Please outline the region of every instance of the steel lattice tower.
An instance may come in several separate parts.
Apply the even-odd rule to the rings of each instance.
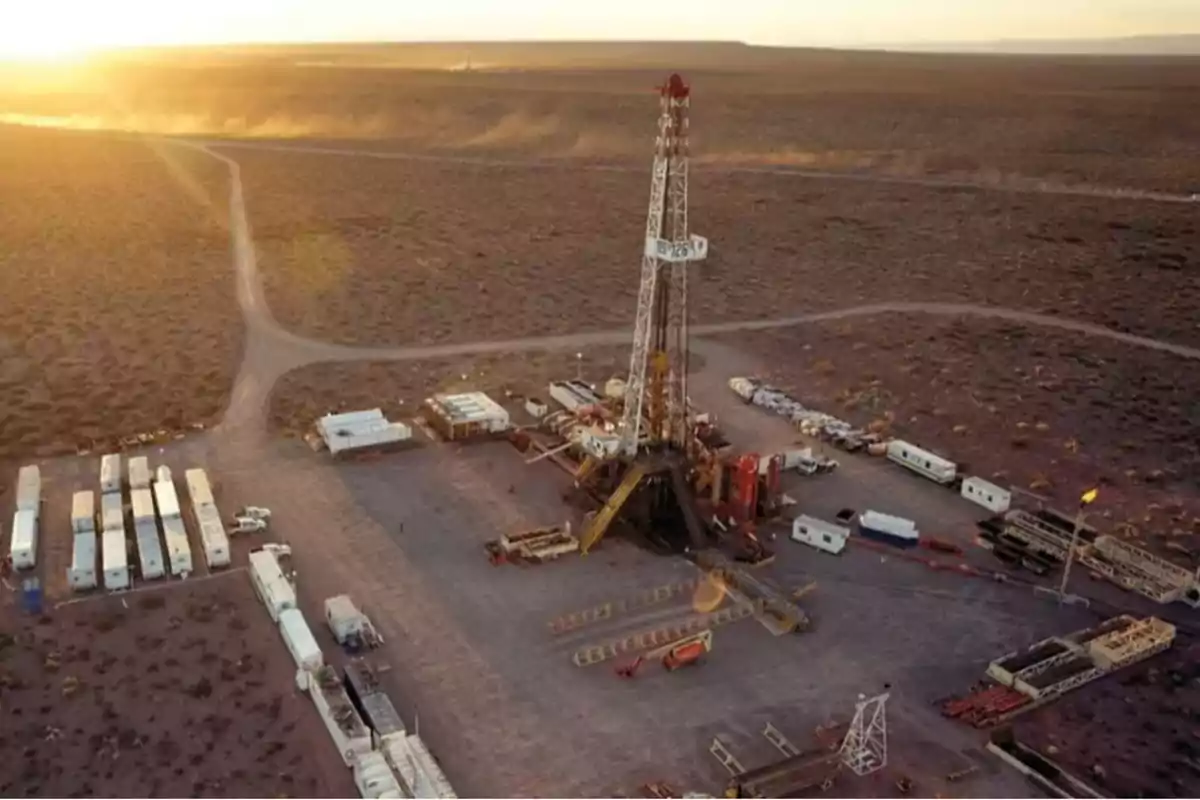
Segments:
[[[665,444],[684,450],[690,438],[687,423],[688,321],[687,298],[687,263],[706,257],[708,240],[688,233],[689,119],[690,89],[679,75],[674,73],[660,89],[660,114],[657,135],[629,377],[626,385],[621,435],[621,454],[632,458],[638,451],[644,417],[648,420],[647,438],[651,447]]]
[[[887,736],[885,706],[889,694],[885,693],[870,698],[860,695],[856,707],[856,712],[850,727],[842,744],[839,755],[843,763],[859,776],[867,775],[885,767],[887,763]]]

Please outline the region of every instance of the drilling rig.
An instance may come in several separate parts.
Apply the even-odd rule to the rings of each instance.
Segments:
[[[674,550],[707,548],[708,535],[695,504],[692,485],[693,463],[698,453],[687,394],[688,358],[687,274],[689,265],[706,257],[708,240],[690,233],[688,222],[688,124],[691,88],[675,73],[660,88],[660,109],[630,367],[624,393],[622,414],[614,436],[584,436],[581,444],[587,455],[576,476],[576,486],[589,484],[594,495],[606,497],[603,507],[586,524],[579,542],[584,555],[598,543],[618,516],[634,524],[656,544]]]

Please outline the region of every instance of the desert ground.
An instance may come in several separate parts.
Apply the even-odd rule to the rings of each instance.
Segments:
[[[966,318],[933,319],[919,315],[893,314],[873,318],[813,324],[782,332],[739,334],[731,338],[771,367],[764,377],[807,404],[865,425],[874,425],[961,462],[973,473],[1053,499],[1059,507],[1070,508],[1081,490],[1098,483],[1103,499],[1095,509],[1108,525],[1129,524],[1126,534],[1193,566],[1200,551],[1200,453],[1195,401],[1198,392],[1191,363],[1176,356],[1065,331],[1035,330],[1006,321]]]
[[[213,422],[224,408],[240,355],[242,332],[233,297],[227,234],[227,176],[221,165],[190,149],[70,132],[0,126],[0,351],[1,461],[115,447],[121,437],[164,430],[173,432]]]
[[[6,796],[113,797],[161,796],[226,797],[330,796],[349,790],[345,774],[305,696],[291,690],[294,665],[244,574],[232,573],[212,581],[127,595],[94,598],[60,608],[39,619],[17,615],[7,594],[0,624],[0,699],[7,720],[0,741],[11,756],[0,763],[0,789]]]

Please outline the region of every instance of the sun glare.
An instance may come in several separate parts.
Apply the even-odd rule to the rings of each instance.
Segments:
[[[90,48],[80,43],[39,39],[7,41],[0,37],[0,61],[10,61],[44,63],[52,63],[74,61],[84,58],[89,54]]]

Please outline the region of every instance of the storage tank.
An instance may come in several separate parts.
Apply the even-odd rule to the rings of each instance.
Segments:
[[[123,502],[120,492],[115,493],[106,493],[101,495],[101,512],[102,530],[120,530],[123,534],[125,527]]]
[[[68,570],[68,583],[73,590],[80,591],[91,589],[97,587],[96,558],[97,551],[96,542],[97,536],[93,529],[73,534],[72,564]]]
[[[175,576],[185,577],[193,571],[193,560],[190,545],[183,520],[179,517],[168,517],[161,520],[171,574]]]
[[[41,483],[39,466],[34,465],[28,465],[20,468],[18,472],[16,503],[16,509],[32,511],[36,516],[40,514]]]
[[[38,518],[36,512],[30,509],[19,509],[14,514],[11,534],[10,553],[11,563],[14,569],[30,569],[36,566],[38,537]]]
[[[101,547],[102,553],[103,581],[105,588],[111,590],[128,589],[130,585],[130,579],[125,535],[123,530],[107,530],[102,534]]]
[[[148,489],[152,481],[152,473],[150,469],[147,456],[139,456],[128,459],[128,468],[129,484],[131,489]]]
[[[100,470],[100,485],[102,494],[113,492],[118,493],[122,490],[121,458],[120,454],[110,454],[102,456]]]
[[[89,490],[75,492],[72,497],[72,529],[74,533],[94,532],[96,527],[96,513],[94,492]]]

